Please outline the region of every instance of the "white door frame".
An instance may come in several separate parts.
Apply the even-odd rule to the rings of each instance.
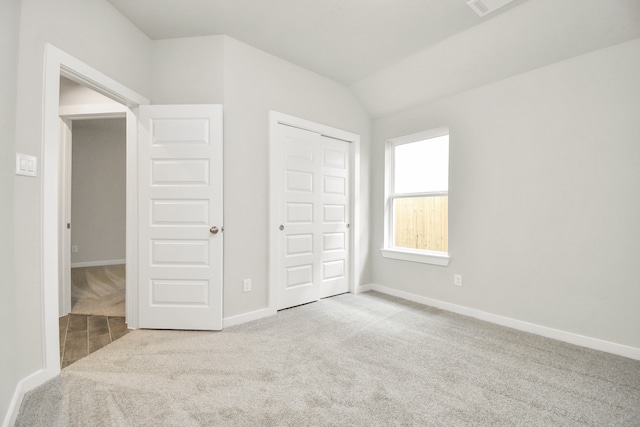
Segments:
[[[127,141],[137,141],[137,105],[149,104],[149,100],[134,92],[100,72],[50,44],[46,43],[45,48],[43,107],[42,175],[42,206],[41,219],[42,223],[41,268],[43,348],[43,368],[28,378],[23,385],[23,391],[28,391],[60,373],[59,337],[58,315],[59,269],[59,178],[60,174],[59,149],[59,85],[61,76],[67,77],[127,106]],[[127,144],[127,241],[126,245],[127,265],[135,269],[137,254],[136,172],[136,143]],[[134,281],[127,289],[127,319],[131,327],[137,327],[137,285]],[[136,277],[137,272],[130,277]]]
[[[63,316],[71,312],[71,277],[70,273],[71,265],[71,248],[70,231],[65,227],[71,215],[71,171],[72,167],[71,156],[72,136],[73,132],[72,123],[77,120],[126,118],[127,107],[121,104],[113,104],[95,104],[64,106],[59,106],[59,115],[61,123],[59,146],[61,156],[59,165],[62,178],[60,198],[61,203],[60,210],[62,217],[59,222],[61,242],[59,244],[60,251],[59,255],[61,271],[59,273],[60,280],[59,287],[59,316]],[[135,141],[127,141],[126,145],[135,144]]]
[[[60,215],[59,222],[59,301],[59,318],[71,312],[71,294],[70,253],[71,242],[70,239],[70,231],[66,225],[70,223],[71,205],[71,161],[72,139],[71,121],[67,120],[60,116],[59,150],[60,154],[60,176],[59,211]]]
[[[278,227],[281,220],[278,215],[280,199],[276,195],[279,189],[276,188],[278,169],[274,166],[278,165],[278,133],[277,129],[279,124],[283,124],[318,133],[325,136],[349,142],[351,147],[350,154],[350,185],[351,203],[349,215],[349,219],[351,234],[349,252],[349,267],[350,271],[349,288],[349,293],[356,293],[360,282],[359,230],[360,224],[359,218],[360,206],[359,200],[360,178],[360,136],[356,134],[296,117],[273,111],[270,111],[269,116],[269,242],[269,296],[268,309],[272,314],[277,311],[278,288],[277,283],[277,267]]]

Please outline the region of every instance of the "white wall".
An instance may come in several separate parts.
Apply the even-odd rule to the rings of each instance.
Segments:
[[[362,252],[359,266],[364,283],[370,278],[367,258],[369,219],[368,193],[370,124],[369,117],[350,91],[344,86],[231,38],[225,36],[224,55],[224,164],[225,263],[224,268],[224,316],[228,317],[265,308],[268,302],[268,111],[273,110],[331,126],[361,135],[362,161],[360,199],[362,206],[362,214],[360,219],[362,238],[361,242]],[[242,281],[245,277],[253,279],[253,290],[249,293],[242,293]]]
[[[90,104],[95,105],[120,105],[119,103],[97,92],[64,77],[60,77],[59,106],[71,106],[86,105]]]
[[[124,118],[110,119],[80,120],[73,121],[72,151],[72,181],[71,244],[78,247],[78,253],[71,253],[71,263],[98,263],[125,260],[126,224],[126,122]]]
[[[545,67],[377,120],[374,125],[372,261],[374,282],[395,289],[589,337],[640,348],[640,279],[640,190],[640,79],[640,38]],[[379,251],[383,243],[382,231],[384,163],[384,144],[387,139],[441,126],[450,127],[450,252],[452,260],[447,268],[381,258]],[[464,286],[460,288],[453,285],[453,273],[463,273]]]
[[[42,165],[42,121],[44,45],[48,42],[95,68],[145,97],[149,92],[150,58],[151,41],[137,29],[107,2],[103,0],[22,0],[21,5],[16,133],[16,151],[37,156]],[[20,340],[13,350],[19,357],[12,367],[17,378],[24,378],[43,368],[42,329],[41,255],[42,223],[42,169],[37,178],[16,177],[14,202],[15,269],[15,305],[20,308],[11,324]]]
[[[15,368],[20,355],[15,351],[21,334],[15,326],[17,306],[15,297],[16,289],[14,270],[13,226],[14,222],[13,207],[15,156],[15,118],[17,75],[19,6],[19,0],[7,0],[0,2],[0,77],[0,157],[0,225],[0,297],[0,357],[0,421],[4,418],[17,383],[20,378]]]
[[[159,40],[153,42],[152,55],[152,69],[151,80],[152,94],[151,103],[156,104],[222,104],[224,92],[223,87],[223,62],[224,36],[207,36],[187,38]]]

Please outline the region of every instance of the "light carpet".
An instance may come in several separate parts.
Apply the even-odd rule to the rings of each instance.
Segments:
[[[125,265],[111,265],[109,266],[85,267],[71,269],[71,280],[72,306],[71,313],[78,314],[107,316],[112,317],[125,317],[125,284],[126,280]]]
[[[215,332],[193,332],[137,330],[64,369],[61,375],[29,393],[24,399],[16,426],[347,426],[420,425],[433,426],[636,426],[640,425],[640,362],[540,337],[369,291],[359,295],[346,294],[280,312],[275,316]]]

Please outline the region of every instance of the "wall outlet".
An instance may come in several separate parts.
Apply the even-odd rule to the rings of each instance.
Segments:
[[[77,245],[73,245],[72,247],[71,245],[71,252],[73,253],[77,253],[78,251],[78,247]]]
[[[454,274],[454,285],[462,287],[463,283],[462,279],[462,275],[460,274]]]
[[[250,292],[252,288],[252,284],[251,279],[244,279],[243,282],[243,292]]]

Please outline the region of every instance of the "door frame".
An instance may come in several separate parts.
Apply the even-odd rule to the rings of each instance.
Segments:
[[[278,289],[277,282],[277,269],[278,227],[281,220],[278,215],[280,201],[276,187],[278,171],[276,167],[278,163],[278,125],[282,124],[314,132],[329,137],[350,143],[350,205],[349,220],[350,226],[349,263],[350,274],[349,283],[349,293],[357,293],[360,280],[360,249],[359,245],[360,233],[360,203],[359,199],[360,191],[360,135],[282,113],[270,111],[269,116],[269,252],[269,273],[268,310],[275,314],[277,310]]]
[[[72,121],[60,116],[59,122],[60,126],[59,143],[60,161],[59,159],[60,175],[59,212],[60,216],[58,225],[59,229],[59,273],[59,318],[69,313],[72,307],[71,300],[71,276],[70,271],[71,267],[70,254],[71,245],[70,236],[70,231],[64,225],[70,223],[71,205],[71,175],[72,171],[71,162],[72,138]]]
[[[63,106],[59,106],[59,115],[61,128],[59,141],[60,159],[59,163],[61,184],[60,203],[60,216],[59,222],[60,240],[59,245],[60,251],[59,255],[61,271],[59,273],[60,280],[59,285],[59,316],[63,316],[71,312],[71,259],[70,255],[71,251],[70,231],[65,226],[71,215],[71,185],[72,167],[71,154],[72,148],[73,122],[78,120],[124,118],[126,120],[127,107],[121,104],[94,104]],[[132,144],[134,142],[126,140],[126,145]],[[127,270],[132,266],[126,266]],[[127,298],[125,295],[125,304]]]
[[[42,320],[42,350],[43,368],[25,381],[24,390],[29,390],[58,375],[60,370],[58,311],[59,299],[59,201],[60,156],[59,131],[59,89],[61,76],[66,77],[114,100],[126,106],[127,134],[127,160],[127,212],[126,216],[127,230],[126,254],[128,267],[135,268],[137,256],[136,164],[137,160],[137,109],[139,105],[150,104],[149,100],[88,65],[50,44],[46,42],[45,47],[43,98],[42,182],[41,216],[42,230],[41,259]],[[127,286],[126,305],[126,315],[130,327],[137,327],[137,283],[132,279],[131,286]],[[137,270],[131,277],[136,278]]]

